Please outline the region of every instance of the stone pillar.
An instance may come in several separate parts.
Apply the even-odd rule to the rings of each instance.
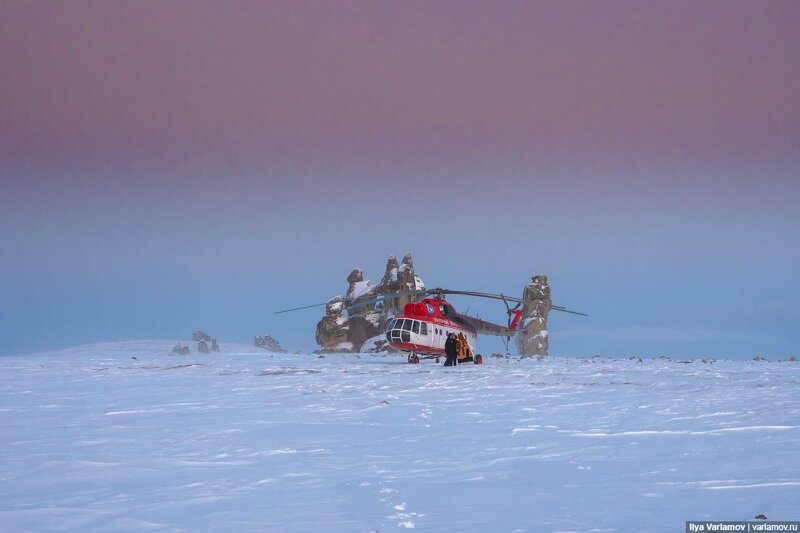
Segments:
[[[547,326],[547,317],[552,305],[550,288],[545,275],[532,276],[532,282],[525,287],[522,298],[527,301],[522,308],[523,312],[517,335],[517,345],[519,354],[524,357],[545,357],[549,346]]]

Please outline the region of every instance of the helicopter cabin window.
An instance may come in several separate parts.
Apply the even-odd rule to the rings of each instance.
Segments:
[[[419,332],[419,330],[420,322],[415,320],[412,325],[412,332],[418,334]]]
[[[426,322],[420,322],[420,334],[423,335],[427,336],[428,335],[427,324]]]

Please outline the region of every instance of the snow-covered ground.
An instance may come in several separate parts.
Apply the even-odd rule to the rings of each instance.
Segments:
[[[171,342],[139,341],[90,345],[56,352],[0,357],[0,529],[6,531],[114,530],[221,531],[386,531],[409,526],[428,531],[683,531],[686,519],[745,520],[762,513],[772,520],[800,519],[800,364],[787,362],[696,362],[570,359],[526,360],[486,358],[484,365],[447,368],[428,362],[408,366],[402,356],[269,354],[246,346],[221,345],[222,354],[170,356]]]

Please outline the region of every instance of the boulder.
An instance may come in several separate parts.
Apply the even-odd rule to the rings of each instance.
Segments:
[[[532,276],[532,282],[525,287],[522,298],[527,301],[522,308],[522,316],[516,338],[519,354],[524,357],[546,357],[549,346],[547,324],[548,315],[552,305],[550,288],[545,275]]]

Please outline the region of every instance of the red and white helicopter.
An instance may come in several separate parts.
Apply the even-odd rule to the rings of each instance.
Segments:
[[[522,315],[521,306],[526,303],[540,303],[506,296],[502,294],[497,294],[436,288],[417,292],[388,294],[351,304],[350,309],[408,296],[420,301],[405,304],[403,312],[390,320],[387,327],[386,338],[390,346],[408,354],[408,363],[419,363],[421,359],[425,359],[445,357],[445,343],[450,333],[463,334],[466,338],[469,348],[466,360],[462,359],[459,363],[472,361],[476,364],[482,364],[482,357],[479,353],[474,357],[478,334],[506,337],[506,346],[511,337],[515,335]],[[444,297],[449,294],[470,296],[501,300],[505,303],[508,315],[508,325],[504,326],[485,321],[469,315],[459,313]],[[551,310],[584,316],[589,316],[583,312],[572,311],[560,306],[551,305]],[[280,311],[275,314],[309,308],[325,304],[314,304],[314,305]],[[510,307],[509,302],[517,303],[514,307]]]

